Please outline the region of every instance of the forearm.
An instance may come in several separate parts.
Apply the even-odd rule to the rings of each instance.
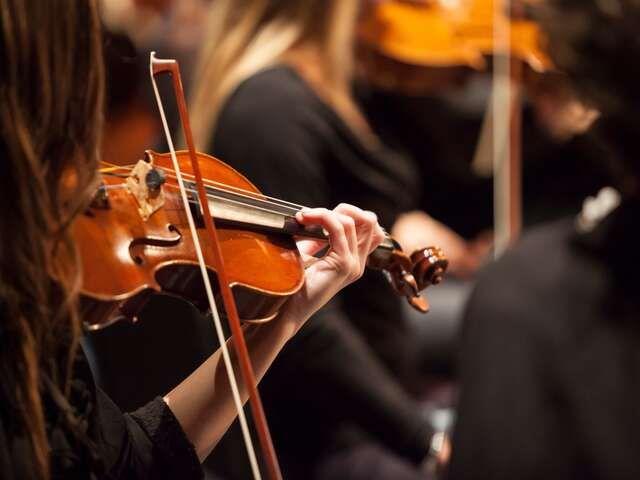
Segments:
[[[377,222],[377,218],[372,212],[365,212],[351,205],[341,204],[332,212],[325,209],[312,209],[297,212],[295,220],[304,225],[320,225],[328,232],[330,248],[326,255],[305,269],[305,285],[286,302],[277,318],[261,326],[247,327],[245,335],[252,365],[257,381],[262,378],[280,350],[310,316],[342,288],[362,275],[368,254],[384,239],[384,233]],[[221,352],[217,351],[185,380],[164,398],[195,448],[202,461],[227,430],[237,414]],[[232,339],[228,343],[233,356],[234,371],[238,368]],[[247,389],[241,384],[241,401],[247,401]]]
[[[187,436],[193,444],[201,461],[206,457],[221,438],[235,419],[237,414],[221,350],[220,348],[187,378],[163,398],[180,423]],[[278,353],[295,332],[297,323],[287,319],[285,315],[265,324],[244,327],[245,337],[257,382],[262,378]],[[240,390],[242,402],[246,402],[248,396],[247,389],[242,380],[233,339],[230,339],[227,343]]]

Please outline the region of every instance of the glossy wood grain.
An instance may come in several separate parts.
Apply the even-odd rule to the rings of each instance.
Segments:
[[[86,321],[94,325],[105,325],[120,313],[133,318],[150,292],[162,291],[178,295],[191,301],[204,310],[205,300],[192,236],[189,229],[186,212],[180,197],[169,154],[147,153],[147,158],[166,172],[167,182],[162,188],[165,198],[164,206],[145,221],[139,212],[136,200],[126,188],[113,188],[124,183],[126,179],[116,176],[104,176],[104,182],[108,187],[108,207],[94,206],[78,219],[74,228],[83,268],[83,289]],[[273,316],[286,297],[296,292],[303,285],[304,273],[297,247],[290,236],[230,228],[219,224],[219,237],[226,271],[243,320],[263,320]],[[204,178],[259,194],[257,188],[233,168],[210,156],[199,154],[200,164]],[[203,226],[198,226],[198,235],[211,277],[215,275],[209,242]],[[187,152],[177,152],[181,170],[186,175],[192,174]],[[113,172],[126,174],[128,170],[121,168]]]

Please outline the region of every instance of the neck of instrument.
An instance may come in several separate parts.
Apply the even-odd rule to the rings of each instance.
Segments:
[[[245,193],[238,193],[217,189],[208,193],[210,210],[216,222],[222,225],[232,226],[270,233],[277,233],[304,238],[310,238],[324,240],[328,240],[327,234],[320,225],[305,226],[300,224],[295,220],[295,215],[301,207],[275,199],[264,199],[259,196]],[[398,247],[397,243],[387,234],[385,239],[377,249],[381,250],[390,251]],[[197,198],[193,197],[191,204],[197,216],[202,216]]]

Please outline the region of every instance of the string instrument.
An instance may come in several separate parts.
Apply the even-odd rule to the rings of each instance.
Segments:
[[[241,322],[264,322],[274,317],[285,300],[301,288],[304,280],[304,268],[294,240],[294,236],[326,237],[322,229],[299,226],[293,216],[302,206],[262,195],[246,178],[226,164],[195,150],[178,63],[172,59],[158,59],[153,52],[150,58],[150,75],[169,149],[169,154],[148,153],[134,166],[118,167],[102,164],[102,182],[90,207],[73,226],[83,268],[82,305],[84,317],[96,329],[120,317],[135,318],[152,292],[165,291],[186,298],[211,313],[254,480],[260,480],[262,475],[248,425],[218,306],[223,306],[232,335],[243,380],[249,394],[249,402],[265,467],[271,480],[280,480],[282,476],[262,405]],[[419,310],[426,311],[429,305],[418,295],[423,288],[440,281],[447,267],[447,261],[441,250],[435,247],[419,251],[408,257],[390,237],[369,258],[369,265],[385,272],[393,288]],[[165,74],[171,76],[188,151],[175,152],[155,77]]]
[[[520,233],[522,220],[521,177],[521,87],[537,75],[553,70],[553,64],[543,49],[544,39],[538,26],[527,12],[538,0],[396,0],[377,4],[365,18],[360,28],[361,50],[361,63],[369,78],[380,87],[399,91],[408,94],[433,94],[464,82],[471,69],[484,69],[486,56],[492,59],[493,86],[492,99],[487,108],[473,163],[474,170],[484,176],[494,176],[494,213],[495,251],[497,256],[516,240]]]
[[[359,56],[370,76],[379,79],[381,84],[398,88],[408,93],[422,93],[449,86],[464,76],[466,69],[482,70],[486,67],[485,57],[497,54],[510,55],[527,63],[534,71],[543,72],[552,68],[551,62],[541,48],[542,40],[538,25],[531,20],[496,7],[493,0],[422,1],[416,0],[393,0],[375,5],[363,19],[359,27],[360,50]],[[508,30],[508,39],[496,41],[495,31],[500,28]]]
[[[527,9],[526,1],[509,1],[510,11],[503,7],[507,3],[500,0],[471,0],[467,1],[452,2],[447,8],[442,1],[440,10],[448,16],[453,24],[456,38],[473,46],[485,55],[508,55],[525,63],[536,72],[543,72],[551,70],[553,66],[548,56],[543,50],[544,40],[538,24],[524,14]],[[508,32],[504,38],[496,33],[501,30]]]
[[[169,154],[148,151],[136,166],[111,166],[103,163],[101,171],[102,183],[90,207],[76,223],[75,234],[85,274],[83,287],[85,316],[95,329],[107,325],[120,317],[135,318],[149,296],[160,291],[185,298],[204,311],[208,307],[196,266],[197,261],[185,210],[179,195],[177,181]],[[217,225],[220,244],[240,316],[244,322],[263,322],[273,318],[287,298],[301,288],[304,280],[304,268],[294,237],[326,238],[322,229],[300,226],[294,217],[302,206],[263,195],[247,178],[222,161],[202,153],[197,154],[204,181],[208,203]],[[447,266],[443,253],[438,247],[425,248],[407,256],[391,237],[387,236],[383,243],[369,256],[368,267],[384,271],[393,289],[418,310],[427,312],[428,304],[419,293],[430,285],[439,283]],[[205,260],[211,275],[215,276],[214,265],[187,151],[177,151],[177,156],[189,196],[189,207],[195,221]]]

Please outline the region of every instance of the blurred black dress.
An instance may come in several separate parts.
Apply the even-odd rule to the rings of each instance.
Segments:
[[[222,110],[209,151],[247,176],[265,194],[307,206],[332,208],[342,202],[351,203],[365,209],[375,211],[382,226],[389,230],[399,213],[414,207],[420,188],[416,169],[413,162],[382,147],[367,148],[337,114],[314,93],[291,67],[279,66],[256,74],[238,87]],[[364,278],[340,294],[340,309],[365,336],[396,374],[403,375],[408,368],[409,352],[405,343],[406,327],[402,319],[401,305],[380,273],[368,271]]]
[[[462,390],[450,472],[450,479],[520,479],[640,479],[640,408],[640,283],[637,273],[640,257],[639,200],[629,200],[616,209],[589,233],[577,234],[572,220],[558,222],[532,232],[512,251],[482,274],[469,305],[465,321],[462,348]]]
[[[158,398],[130,414],[123,414],[116,406],[95,384],[84,355],[79,353],[69,402],[53,393],[58,389],[44,389],[43,400],[47,432],[51,449],[51,479],[199,479],[204,477],[194,448],[185,435],[177,420],[162,399]],[[4,480],[26,480],[35,478],[33,468],[35,464],[27,435],[15,422],[16,412],[10,411],[7,403],[0,405],[0,477]],[[70,423],[64,413],[70,404],[77,422]],[[0,349],[4,340],[0,337]],[[2,385],[10,390],[10,385]]]
[[[311,465],[330,448],[340,448],[340,442],[353,443],[349,426],[357,425],[360,430],[403,457],[417,462],[426,454],[429,429],[416,406],[397,381],[409,386],[413,380],[414,354],[407,323],[402,315],[402,306],[380,272],[367,272],[363,278],[346,289],[309,321],[278,357],[261,385],[272,430],[288,478],[307,478]],[[365,146],[335,112],[317,96],[294,70],[287,66],[276,66],[255,74],[239,86],[224,105],[208,150],[243,173],[266,194],[311,207],[334,207],[343,201],[376,212],[382,225],[389,228],[401,211],[413,208],[419,187],[417,174],[412,162],[379,146],[371,148]]]

